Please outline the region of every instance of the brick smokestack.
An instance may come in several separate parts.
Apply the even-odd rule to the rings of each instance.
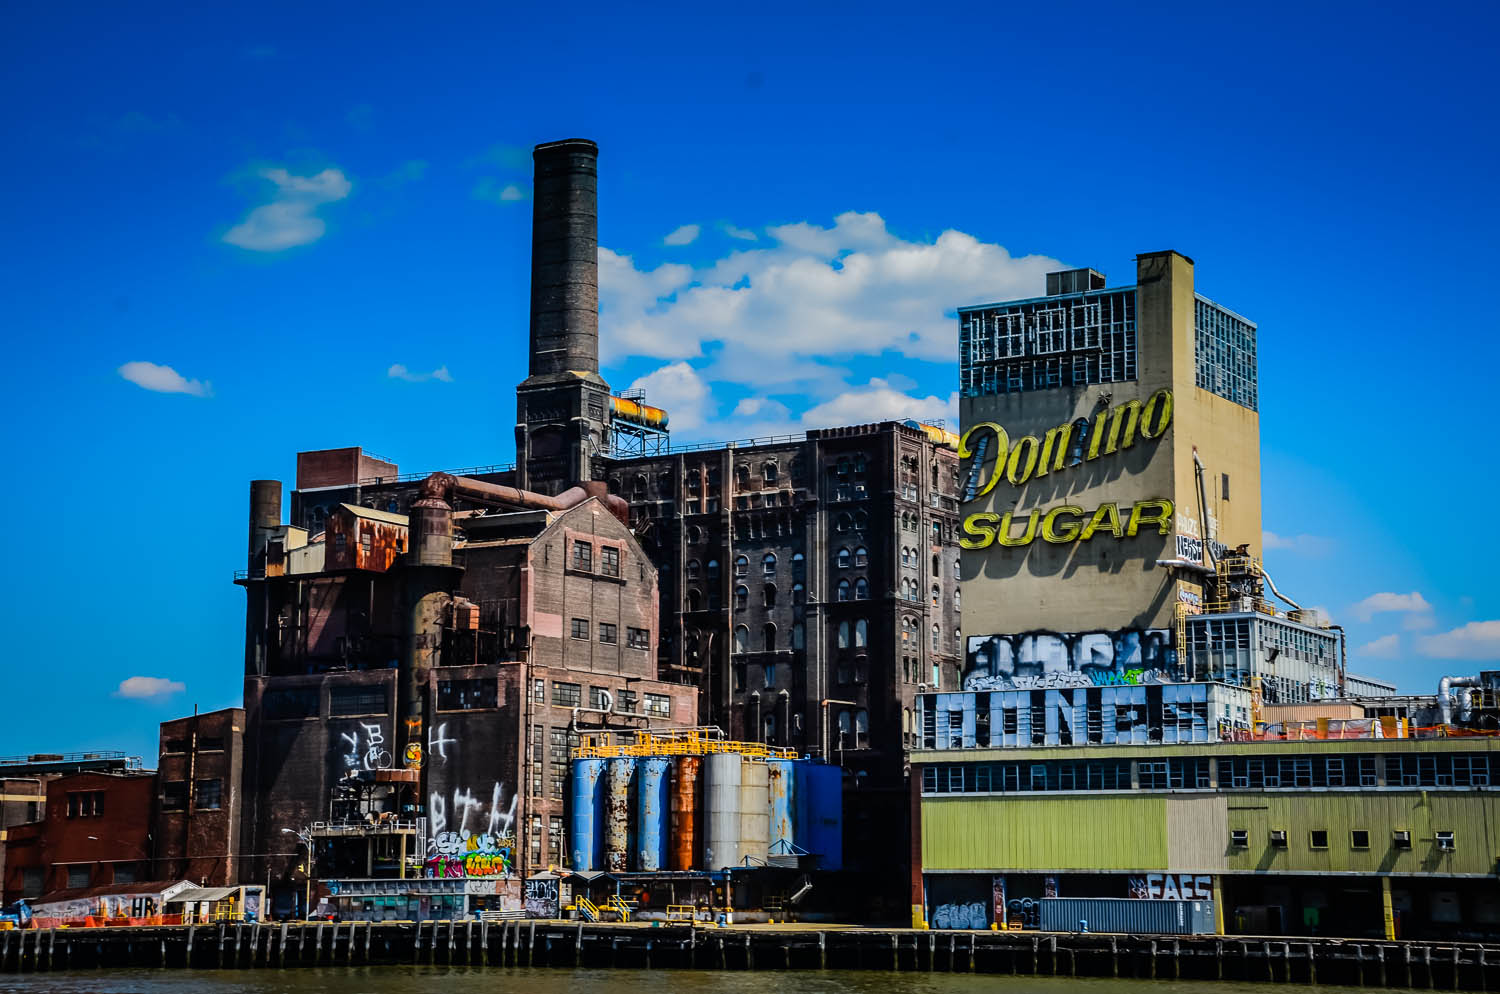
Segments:
[[[585,139],[570,139],[537,145],[534,150],[534,196],[530,321],[530,377],[551,377],[571,371],[598,374],[597,144]]]

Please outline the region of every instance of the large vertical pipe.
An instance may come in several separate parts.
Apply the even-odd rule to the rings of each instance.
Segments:
[[[571,868],[576,871],[589,872],[599,868],[599,836],[596,816],[599,796],[599,782],[604,771],[604,759],[583,758],[572,760],[570,828]]]
[[[533,232],[530,325],[530,375],[534,377],[571,371],[598,373],[597,144],[588,140],[570,139],[537,145],[534,150]]]
[[[670,761],[664,757],[646,757],[639,760],[637,766],[636,869],[643,872],[655,872],[666,868],[668,862],[666,825],[668,813],[668,797]]]
[[[720,753],[707,756],[705,761],[704,820],[705,825],[704,868],[710,872],[738,866],[740,862],[740,817],[741,755],[733,753]]]
[[[412,503],[406,559],[402,575],[405,615],[404,643],[397,676],[397,709],[399,752],[412,767],[421,767],[420,753],[425,746],[425,691],[432,668],[439,662],[443,623],[450,590],[456,583],[452,561],[452,508],[438,496],[426,496]]]
[[[698,868],[697,850],[700,836],[698,829],[699,809],[698,796],[701,759],[696,756],[681,756],[676,759],[674,767],[674,782],[671,793],[671,870],[676,871],[688,871]]]
[[[282,483],[274,480],[251,480],[247,564],[248,577],[252,580],[265,578],[266,550],[270,535],[281,523],[282,500]],[[247,582],[245,661],[247,674],[264,674],[267,670],[269,630],[271,626],[268,605],[268,593],[264,583]]]
[[[605,869],[613,874],[628,871],[628,855],[631,849],[629,834],[630,795],[635,773],[635,760],[630,757],[613,757],[607,761],[607,792],[605,804]]]
[[[769,760],[766,764],[768,775],[769,807],[769,855],[791,855],[795,844],[794,819],[794,766],[792,760]]]
[[[740,801],[740,856],[741,862],[748,857],[758,864],[763,864],[768,856],[770,822],[769,769],[766,763],[749,757],[742,757]]]
[[[282,482],[274,480],[252,480],[250,486],[250,511],[248,561],[247,566],[252,576],[263,575],[265,565],[264,558],[270,534],[281,525],[282,509]]]

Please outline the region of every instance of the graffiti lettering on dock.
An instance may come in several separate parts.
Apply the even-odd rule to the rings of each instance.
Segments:
[[[534,918],[556,918],[559,914],[558,880],[533,879],[525,882],[524,902],[527,915]]]
[[[430,840],[425,865],[426,875],[433,878],[506,877],[513,875],[515,843],[514,837],[485,834],[461,835],[457,832],[445,831],[439,833]]]

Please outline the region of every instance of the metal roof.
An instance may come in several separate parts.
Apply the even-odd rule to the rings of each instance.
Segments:
[[[181,892],[168,899],[166,903],[187,903],[205,901],[219,901],[239,891],[239,887],[227,887],[197,888]]]
[[[347,510],[356,516],[402,526],[409,526],[409,516],[341,502],[341,507]]]

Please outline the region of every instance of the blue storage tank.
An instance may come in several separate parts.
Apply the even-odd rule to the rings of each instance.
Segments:
[[[791,854],[795,841],[794,819],[795,801],[795,784],[794,765],[791,760],[767,760],[766,765],[769,777],[769,809],[770,819],[768,849],[771,856]]]
[[[602,798],[599,784],[606,764],[602,759],[583,758],[572,760],[571,820],[570,843],[571,865],[574,870],[590,871],[602,868],[602,836],[598,824]]]
[[[667,867],[669,783],[670,760],[664,757],[648,757],[637,760],[636,870],[647,872],[659,871]]]
[[[821,762],[801,761],[794,764],[794,799],[796,806],[794,821],[794,841],[797,846],[817,856],[819,870],[842,870],[842,769]]]

